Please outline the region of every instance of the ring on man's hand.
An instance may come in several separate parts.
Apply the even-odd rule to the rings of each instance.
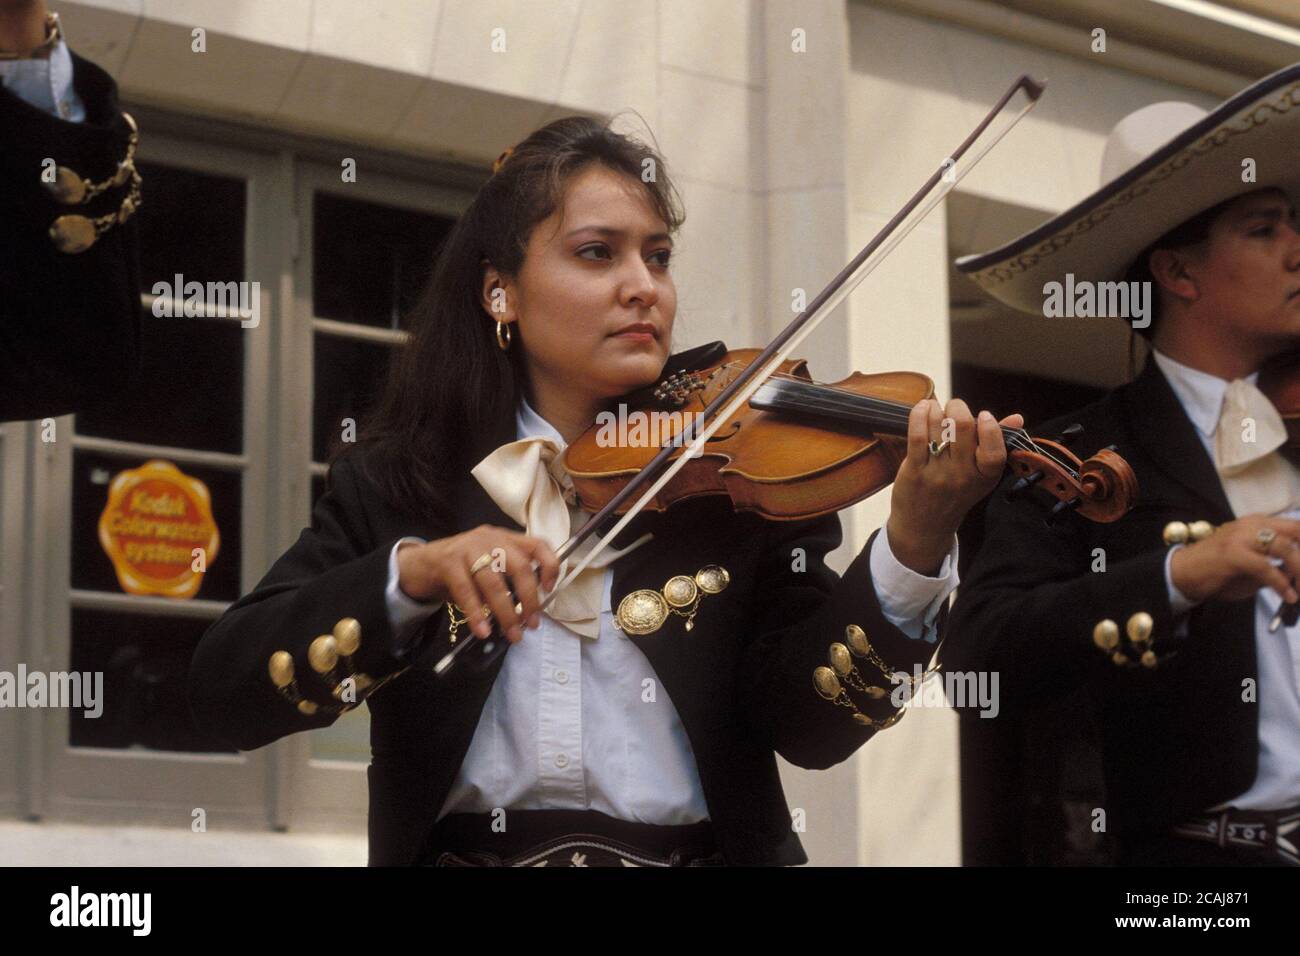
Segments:
[[[937,456],[943,453],[951,443],[948,439],[938,442],[930,440],[928,445],[931,456]]]
[[[484,553],[479,558],[474,561],[469,570],[469,573],[471,577],[484,568],[491,564],[492,556],[490,553]]]
[[[1261,552],[1267,553],[1271,545],[1276,538],[1276,533],[1272,528],[1264,527],[1259,530],[1256,535],[1256,541]]]

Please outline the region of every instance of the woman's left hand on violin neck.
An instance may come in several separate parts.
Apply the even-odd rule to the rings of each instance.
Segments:
[[[891,502],[891,512],[887,525],[890,548],[900,563],[922,574],[934,577],[952,548],[954,536],[968,510],[991,492],[1001,479],[1007,460],[1007,450],[1001,427],[1021,428],[1024,420],[1018,413],[997,422],[989,412],[981,411],[977,420],[963,400],[951,399],[944,408],[936,399],[925,399],[912,408],[909,417],[906,456],[894,481]]]

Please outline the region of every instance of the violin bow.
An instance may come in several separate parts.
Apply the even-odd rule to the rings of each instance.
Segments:
[[[580,574],[624,527],[628,525],[692,457],[696,457],[723,423],[736,413],[818,325],[885,259],[892,251],[1039,100],[1046,86],[1025,74],[1018,78],[953,153],[946,157],[928,179],[870,241],[772,341],[683,430],[682,436],[691,442],[685,451],[673,459],[681,441],[666,445],[625,487],[585,522],[556,553],[561,562],[567,558],[648,481],[653,483],[621,518],[570,570],[541,602],[543,611],[557,594]],[[445,676],[463,653],[473,656],[476,668],[483,669],[508,649],[510,643],[494,631],[488,638],[465,640],[441,658],[433,668],[435,675]],[[1018,93],[1023,93],[1025,101],[1009,122],[965,163],[961,160]],[[706,422],[697,436],[694,431],[699,420]],[[920,213],[902,225],[920,207]]]

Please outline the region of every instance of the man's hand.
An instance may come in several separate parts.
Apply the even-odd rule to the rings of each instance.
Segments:
[[[1271,587],[1287,604],[1297,601],[1297,592],[1292,582],[1300,577],[1300,521],[1255,515],[1243,517],[1222,525],[1210,536],[1176,551],[1170,560],[1170,577],[1175,588],[1195,604],[1210,599],[1237,600],[1252,596],[1262,587]],[[1266,547],[1261,544],[1260,532],[1265,529],[1271,530],[1273,537]],[[1276,566],[1270,558],[1281,559],[1281,567]]]
[[[0,53],[23,53],[41,45],[45,39],[45,22],[47,15],[46,0],[0,0]]]
[[[952,547],[953,537],[968,510],[993,490],[1002,476],[1007,454],[1000,425],[1017,429],[1024,424],[1021,415],[1011,415],[998,423],[988,411],[981,412],[977,422],[962,399],[952,399],[944,409],[932,398],[918,403],[909,414],[907,454],[894,482],[888,526],[889,544],[898,562],[922,574],[934,576]],[[928,446],[931,441],[941,442],[946,438],[951,440],[941,453],[932,456]]]

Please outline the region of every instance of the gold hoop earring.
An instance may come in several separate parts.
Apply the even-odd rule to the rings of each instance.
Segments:
[[[498,346],[503,352],[509,349],[512,339],[512,334],[509,325],[505,324],[498,320],[496,324],[496,335]]]

